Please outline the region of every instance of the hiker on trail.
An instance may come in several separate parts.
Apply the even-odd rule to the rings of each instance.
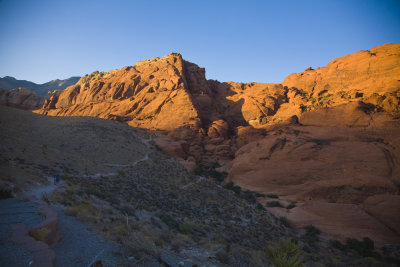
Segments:
[[[54,184],[58,184],[60,180],[60,174],[56,174],[54,178]]]

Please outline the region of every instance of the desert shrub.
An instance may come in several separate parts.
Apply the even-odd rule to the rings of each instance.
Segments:
[[[229,190],[231,190],[235,192],[236,194],[240,194],[241,190],[241,187],[233,184],[233,182],[230,182],[228,183],[223,187]]]
[[[75,193],[75,191],[71,188],[67,188],[66,190],[66,194],[67,193],[70,195],[74,195]]]
[[[202,168],[198,167],[196,167],[193,171],[194,174],[198,176],[202,176],[206,173],[205,172]]]
[[[322,146],[325,145],[329,145],[330,143],[330,142],[326,140],[316,139],[312,139],[311,142],[313,142],[318,145]]]
[[[48,204],[50,204],[50,201],[46,193],[42,193],[41,199],[47,203]]]
[[[210,177],[214,179],[219,182],[222,182],[226,178],[228,174],[225,172],[219,172],[215,170],[216,167],[220,167],[221,166],[217,163],[214,163],[214,166],[209,170],[205,170],[200,167],[197,167],[193,172],[194,174],[199,176]]]
[[[302,256],[302,251],[300,247],[292,241],[282,241],[277,244],[270,246],[265,247],[265,253],[267,257],[274,267],[297,267],[304,266]]]
[[[117,173],[121,176],[125,175],[125,172],[124,171],[120,169],[120,170],[117,171]]]
[[[343,90],[339,91],[338,93],[341,97],[342,98],[349,98],[349,93]]]
[[[354,238],[347,238],[345,244],[341,243],[340,241],[334,240],[330,241],[330,245],[335,248],[341,250],[346,250],[350,249],[355,251],[361,256],[367,258],[375,259],[380,257],[380,255],[375,251],[374,250],[374,242],[370,238],[366,237],[361,241],[360,241]]]
[[[308,225],[303,228],[306,230],[306,234],[311,235],[318,235],[320,234],[320,230],[315,227],[316,226],[310,225]]]
[[[331,246],[335,248],[340,250],[344,250],[346,249],[346,245],[342,244],[340,241],[336,240],[332,240],[329,242]]]
[[[228,189],[232,189],[234,187],[234,183],[233,182],[229,182],[225,184],[224,187],[224,188]]]
[[[224,180],[227,176],[228,174],[225,172],[218,172],[214,170],[210,170],[207,174],[216,180],[220,182],[224,181]]]
[[[360,241],[354,238],[347,238],[346,241],[346,248],[354,250],[358,252],[361,256],[366,257],[375,257],[373,258],[379,257],[379,253],[378,255],[374,250],[374,241],[367,237],[364,237],[362,241]]]
[[[124,204],[120,206],[119,210],[124,214],[133,214],[135,213],[135,209],[132,205],[128,204]]]
[[[303,99],[307,99],[308,95],[308,93],[302,89],[300,89],[299,88],[298,93]]]
[[[216,253],[215,256],[218,261],[225,264],[229,264],[230,260],[230,258],[229,254],[224,251],[220,251]]]
[[[34,230],[32,230],[29,234],[35,239],[39,241],[45,242],[46,238],[50,232],[50,230],[48,228],[44,227]]]
[[[171,228],[176,228],[178,227],[178,223],[175,221],[173,217],[168,214],[167,214],[161,213],[163,214],[159,214],[158,216],[162,222],[163,222],[168,226]]]
[[[279,220],[281,223],[282,224],[287,227],[291,227],[290,223],[286,217],[282,216],[279,218]]]
[[[315,226],[312,225],[308,225],[304,227],[305,231],[305,232],[302,237],[304,240],[311,244],[313,244],[318,241],[319,241],[320,230],[315,227]]]
[[[78,220],[86,222],[96,223],[98,218],[99,218],[100,213],[99,212],[96,208],[89,204],[83,204],[79,205],[73,206],[67,208],[64,213],[69,216],[73,216],[77,217]]]
[[[0,188],[0,199],[12,198],[13,197],[12,194],[12,190],[11,188],[7,188],[3,187],[5,188]]]
[[[305,105],[301,104],[300,106],[301,112],[306,112],[312,109],[310,108],[312,107]]]
[[[265,210],[264,206],[262,204],[258,203],[257,204],[257,209],[264,210]]]
[[[277,199],[280,197],[278,195],[273,193],[270,193],[266,195],[268,198],[272,198]]]
[[[291,209],[295,207],[296,207],[296,203],[295,202],[291,202],[290,204],[286,206],[287,209]]]
[[[190,234],[193,230],[194,227],[193,224],[190,223],[186,221],[180,224],[179,225],[179,231],[184,234]]]
[[[121,242],[123,246],[129,254],[134,256],[139,259],[144,258],[148,255],[149,255],[156,258],[160,258],[160,253],[156,246],[152,241],[149,236],[143,235],[145,234],[138,232],[133,233],[135,234],[126,235]]]
[[[266,203],[267,207],[280,207],[284,208],[283,207],[279,201],[271,201]]]
[[[329,104],[333,101],[330,99],[333,95],[334,94],[328,94],[324,95],[323,93],[323,95],[319,97],[319,101],[321,102],[325,102]]]
[[[241,196],[248,201],[252,203],[256,203],[257,200],[256,195],[254,192],[250,191],[249,191],[245,190],[247,191],[242,191],[242,192]]]

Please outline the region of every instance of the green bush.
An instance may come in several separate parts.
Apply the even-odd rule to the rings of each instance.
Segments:
[[[193,230],[194,226],[188,222],[186,221],[180,224],[179,225],[179,231],[183,233],[184,234],[190,234]]]
[[[48,204],[50,204],[50,201],[47,194],[44,192],[43,192],[41,197],[43,201],[44,201]]]
[[[347,238],[346,241],[346,248],[356,250],[361,256],[366,257],[373,257],[375,258],[380,256],[374,251],[374,241],[367,237],[364,237],[362,241],[360,241],[354,238]]]
[[[228,174],[225,172],[219,172],[215,170],[215,167],[218,167],[218,165],[214,164],[213,168],[212,168],[209,170],[205,170],[199,167],[198,167],[192,172],[196,175],[199,176],[210,177],[214,179],[219,182],[222,182],[226,178]]]
[[[286,206],[287,209],[291,209],[295,207],[296,207],[296,203],[295,202],[291,202],[288,206]]]
[[[330,143],[330,142],[326,140],[317,139],[313,139],[310,141],[315,143],[315,144],[323,146],[324,145],[329,145]]]
[[[340,250],[344,250],[346,249],[346,245],[342,244],[340,241],[336,240],[332,240],[329,242],[331,246],[335,248]]]
[[[256,197],[265,197],[266,195],[265,194],[256,192],[256,194],[255,192]]]
[[[173,217],[168,214],[166,214],[162,213],[164,214],[159,214],[158,216],[160,219],[162,221],[168,226],[171,228],[176,228],[178,227],[178,223],[173,219]]]
[[[12,190],[10,189],[5,189],[1,188],[0,191],[0,199],[12,198],[13,197],[12,192]]]
[[[264,206],[262,204],[258,203],[257,204],[257,209],[264,210],[265,210]]]
[[[273,193],[270,193],[266,195],[268,198],[272,198],[277,199],[280,197],[278,195]]]
[[[315,227],[316,226],[310,225],[308,225],[304,227],[305,231],[305,233],[302,237],[304,240],[311,244],[313,244],[318,241],[319,241],[320,230]]]
[[[241,194],[243,198],[252,203],[256,203],[257,199],[256,194],[254,192],[250,191],[242,191],[242,194]]]
[[[271,201],[266,203],[267,207],[280,207],[284,208],[283,207],[279,201]]]
[[[239,186],[234,185],[233,182],[230,182],[228,183],[223,187],[229,190],[231,190],[235,192],[236,194],[240,194],[241,190],[241,187]]]
[[[287,227],[291,227],[290,223],[286,217],[282,216],[279,218],[279,220],[283,225]]]
[[[304,266],[302,256],[302,250],[298,245],[291,241],[282,241],[279,243],[265,248],[265,253],[267,257],[274,267],[299,267]]]
[[[300,107],[302,113],[305,112],[309,111],[310,109],[311,111],[311,107],[306,105],[301,104]]]
[[[302,89],[300,89],[299,88],[298,93],[303,99],[307,99],[308,95],[308,93]]]
[[[227,264],[229,264],[230,260],[230,258],[229,254],[224,251],[220,251],[215,254],[217,260],[222,263]]]

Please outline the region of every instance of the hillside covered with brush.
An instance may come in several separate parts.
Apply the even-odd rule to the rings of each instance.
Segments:
[[[379,257],[379,261],[393,262],[390,245],[384,254],[369,246],[370,242],[358,241],[360,246],[368,245],[365,251],[358,251],[356,246],[341,247],[319,236],[318,230],[312,226],[307,226],[304,231],[299,232],[292,228],[284,218],[277,218],[256,201],[266,196],[227,184],[224,188],[212,179],[190,173],[175,159],[165,155],[154,146],[151,135],[141,130],[119,123],[96,118],[78,117],[63,118],[43,116],[7,107],[1,107],[0,125],[2,134],[1,154],[2,170],[1,188],[17,194],[47,182],[46,177],[61,172],[63,185],[49,196],[44,198],[50,203],[60,203],[65,213],[87,224],[91,231],[119,243],[125,256],[134,257],[136,263],[157,267],[159,263],[174,266],[181,262],[186,266],[199,265],[230,266],[257,266],[282,262],[281,256],[286,255],[300,266],[304,263],[311,266],[340,264],[344,266],[367,263],[362,257],[370,256]]]

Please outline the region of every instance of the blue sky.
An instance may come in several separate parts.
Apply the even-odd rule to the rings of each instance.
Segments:
[[[340,0],[290,1],[286,0],[244,1],[209,1],[205,0],[165,1],[82,0],[78,1],[26,0],[0,0],[0,77],[8,75],[41,83],[57,78],[61,79],[90,73],[96,70],[105,71],[134,64],[139,60],[149,59],[155,56],[161,57],[172,52],[179,52],[187,60],[206,68],[206,78],[222,81],[251,82],[281,82],[290,73],[303,71],[307,66],[318,67],[324,66],[332,59],[387,43],[400,43],[400,1]]]

